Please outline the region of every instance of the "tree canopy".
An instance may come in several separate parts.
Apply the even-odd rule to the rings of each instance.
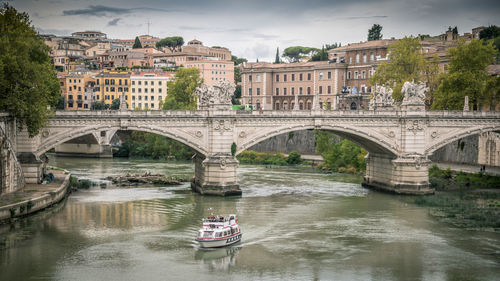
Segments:
[[[248,60],[245,58],[240,58],[236,56],[232,55],[232,56],[231,60],[233,61],[235,66],[237,66],[243,63],[243,62],[247,62]]]
[[[305,57],[314,55],[315,53],[319,51],[319,49],[310,47],[298,46],[293,46],[285,49],[282,54],[282,57],[286,58],[289,62],[298,62],[300,59]]]
[[[279,47],[277,47],[275,60],[274,63],[275,64],[279,64],[281,62],[279,54]]]
[[[420,52],[421,46],[418,38],[406,37],[388,46],[388,51],[390,60],[386,62],[382,62],[378,67],[375,74],[371,78],[372,85],[378,84],[381,85],[389,85],[393,90],[393,97],[395,101],[402,101],[403,97],[401,93],[401,87],[405,81],[422,81],[426,78],[423,75],[426,62]]]
[[[135,41],[132,48],[134,49],[138,48],[142,48],[142,46],[141,42],[137,36],[135,39]]]
[[[448,49],[447,56],[449,60],[448,73],[442,74],[438,88],[434,96],[434,102],[432,105],[432,109],[462,110],[464,105],[464,97],[468,96],[473,109],[479,109],[479,105],[492,105],[493,100],[492,95],[496,95],[493,87],[489,87],[495,83],[495,78],[491,77],[486,70],[487,66],[493,63],[494,57],[498,51],[494,48],[493,43],[483,44],[482,40],[473,40],[467,44],[464,40],[460,40],[456,47]]]
[[[195,110],[197,107],[197,97],[195,94],[195,90],[203,83],[203,79],[200,77],[200,73],[199,69],[195,68],[186,68],[181,67],[177,71],[174,78],[166,84],[168,89],[167,96],[163,104],[163,109],[170,110]]]
[[[381,32],[383,28],[382,26],[378,24],[374,24],[368,31],[368,41],[379,40],[383,39],[382,38],[382,36]]]
[[[0,111],[7,111],[16,118],[20,129],[26,126],[30,137],[35,136],[44,125],[51,114],[49,108],[57,105],[61,93],[59,84],[49,53],[50,49],[42,40],[32,26],[27,13],[20,13],[14,8],[4,3],[0,10]]]
[[[163,39],[162,39],[156,43],[156,47],[159,49],[166,46],[168,48],[173,52],[180,49],[180,47],[184,44],[184,40],[183,37],[179,36],[174,36],[170,37],[167,37]]]

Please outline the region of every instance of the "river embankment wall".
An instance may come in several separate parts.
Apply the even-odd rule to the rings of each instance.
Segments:
[[[62,171],[50,171],[53,172],[55,177],[52,183],[44,185],[40,184],[28,184],[21,190],[5,196],[2,199],[2,206],[0,206],[0,223],[8,222],[13,219],[30,215],[53,205],[63,200],[70,190],[69,186],[70,182],[70,174]]]

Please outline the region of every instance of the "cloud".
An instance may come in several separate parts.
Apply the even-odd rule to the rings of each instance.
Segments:
[[[87,8],[70,10],[64,10],[62,14],[63,16],[84,15],[100,17],[104,17],[108,15],[119,15],[128,14],[139,11],[160,12],[171,12],[174,10],[169,10],[158,8],[141,7],[129,8],[119,8],[101,5],[91,5]]]
[[[108,22],[107,26],[117,26],[118,21],[122,20],[120,19],[122,18],[116,18]]]
[[[102,5],[90,5],[89,7],[84,9],[66,10],[63,11],[63,16],[80,15],[87,15],[101,17],[105,16],[108,14],[127,14],[131,12],[130,9],[120,8],[111,7]]]

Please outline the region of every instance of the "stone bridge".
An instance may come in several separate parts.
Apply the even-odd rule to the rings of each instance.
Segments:
[[[472,135],[490,131],[500,131],[500,112],[438,111],[426,111],[421,108],[407,107],[399,110],[333,111],[314,109],[310,111],[290,111],[242,112],[230,110],[229,105],[203,107],[195,111],[87,111],[57,112],[40,134],[33,138],[28,138],[26,132],[17,133],[17,153],[20,159],[32,159],[21,161],[26,182],[39,182],[43,167],[43,154],[50,149],[71,139],[88,134],[92,134],[103,139],[109,139],[116,130],[135,130],[159,134],[183,143],[198,152],[195,158],[195,175],[192,185],[192,189],[204,194],[227,195],[241,193],[237,180],[237,171],[238,163],[235,156],[254,144],[277,135],[294,131],[315,129],[329,131],[358,143],[369,152],[366,158],[367,169],[363,185],[405,194],[424,194],[434,192],[429,186],[428,171],[430,155],[439,148],[456,140]],[[231,147],[234,142],[237,146],[236,155],[232,155]]]

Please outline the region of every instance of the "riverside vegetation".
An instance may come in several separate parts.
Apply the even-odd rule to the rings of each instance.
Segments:
[[[469,173],[451,171],[450,169],[443,170],[434,165],[429,170],[429,180],[431,185],[438,192],[433,196],[423,196],[417,197],[413,200],[417,205],[430,207],[430,214],[438,218],[439,220],[447,222],[459,227],[477,229],[489,229],[497,232],[500,231],[500,176],[494,176],[477,173],[473,174]]]

